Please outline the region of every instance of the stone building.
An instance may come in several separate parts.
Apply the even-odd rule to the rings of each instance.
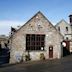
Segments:
[[[55,25],[56,29],[62,34],[66,43],[67,48],[71,54],[72,50],[72,15],[69,15],[69,21],[71,22],[68,23],[64,20],[63,19]]]
[[[0,48],[5,48],[5,44],[6,46],[8,42],[8,37],[4,35],[0,35]]]
[[[71,40],[71,27],[69,23],[68,23],[63,19],[55,25],[56,29],[63,35],[65,40]]]
[[[8,43],[9,39],[8,41],[9,37],[4,35],[0,35],[0,66],[2,64],[9,63],[10,53],[8,46]]]
[[[52,24],[40,11],[37,13],[30,19],[21,27],[11,36],[10,41],[10,49],[11,47],[10,54],[10,63],[14,63],[19,62],[22,60],[25,61],[27,56],[28,54],[30,58],[32,60],[40,60],[41,55],[45,57],[45,59],[51,59],[60,58],[62,57],[62,53],[61,42],[63,41],[63,37]]]
[[[72,54],[72,13],[70,16],[69,14],[69,18],[71,29],[71,35],[70,46],[70,51]]]

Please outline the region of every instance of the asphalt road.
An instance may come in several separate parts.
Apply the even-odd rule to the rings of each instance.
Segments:
[[[0,66],[0,72],[72,72],[72,55],[70,56],[68,56],[59,60],[50,60],[40,61],[30,62],[26,62],[18,64],[12,65],[8,65]]]

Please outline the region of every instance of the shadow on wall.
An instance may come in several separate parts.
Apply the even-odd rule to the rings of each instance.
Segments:
[[[71,54],[69,50],[65,47],[63,47],[63,57]]]
[[[71,54],[70,51],[70,41],[65,41],[64,39],[61,43],[61,46],[63,50],[63,57],[64,57]]]
[[[0,47],[0,65],[3,64],[9,63],[10,55],[9,49],[7,47],[5,48],[1,48],[1,45]]]

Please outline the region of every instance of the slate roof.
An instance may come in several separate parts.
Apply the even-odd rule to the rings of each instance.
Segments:
[[[62,23],[62,22],[66,22],[64,23],[68,25],[70,24],[68,23],[63,19],[59,21],[55,26],[55,27]]]

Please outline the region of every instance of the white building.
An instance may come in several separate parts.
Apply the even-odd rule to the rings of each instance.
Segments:
[[[63,19],[55,25],[56,29],[63,35],[65,42],[66,40],[67,45],[67,49],[69,49],[69,50],[72,54],[72,15],[69,15],[69,21],[71,22],[68,23],[64,20]]]
[[[63,35],[65,40],[71,40],[71,27],[69,23],[68,23],[63,19],[55,25],[56,29]]]

